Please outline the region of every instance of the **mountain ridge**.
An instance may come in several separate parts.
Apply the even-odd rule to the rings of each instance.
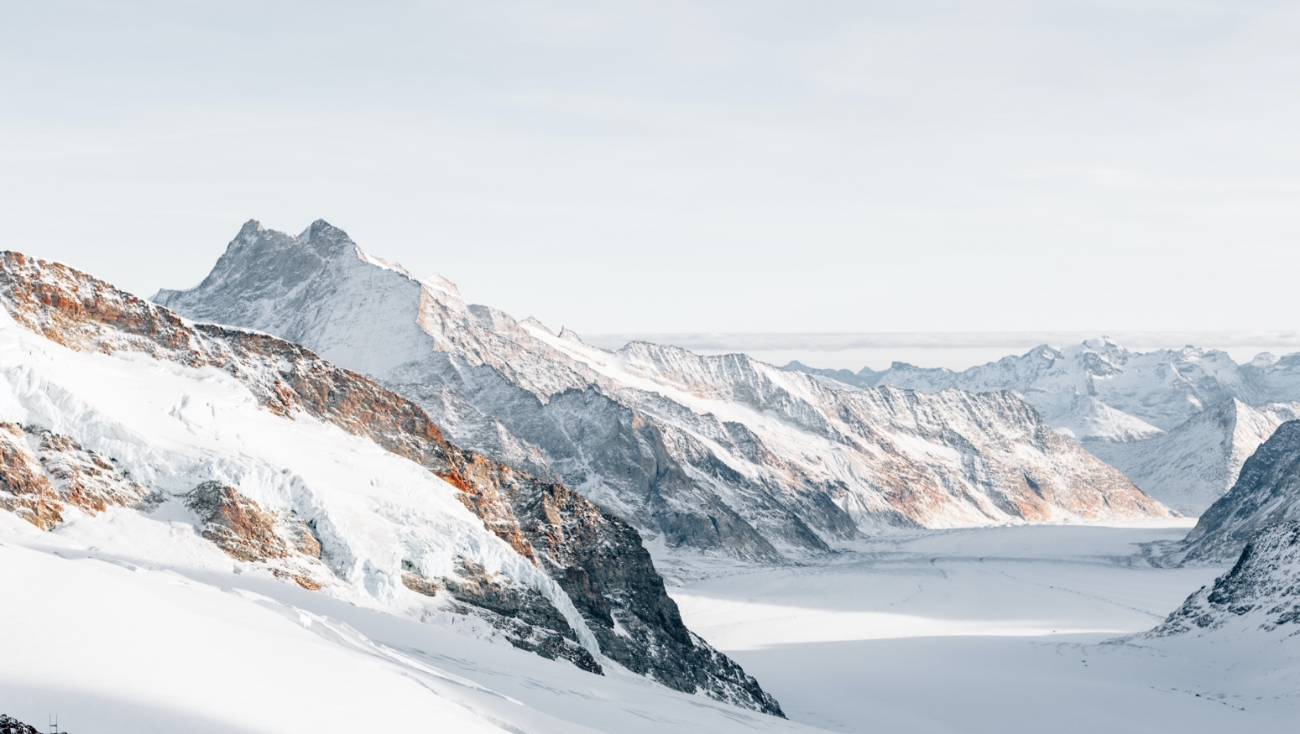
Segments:
[[[534,320],[517,321],[497,309],[465,303],[448,280],[435,276],[419,280],[396,271],[364,272],[371,259],[340,230],[318,220],[306,233],[308,241],[246,225],[202,285],[188,291],[160,291],[154,299],[195,319],[238,324],[299,341],[413,398],[463,442],[508,461],[504,449],[539,457],[564,482],[629,520],[659,548],[711,552],[764,561],[825,551],[869,528],[1166,515],[1164,510],[1113,470],[1057,437],[1015,396],[972,397],[954,392],[936,398],[888,387],[855,395],[741,356],[701,357],[686,351],[638,342],[613,353],[587,346],[568,328],[558,335]],[[395,345],[390,354],[355,359],[357,331]],[[333,242],[335,259],[326,263],[306,252],[317,237]],[[294,273],[293,289],[259,275],[278,266]],[[344,299],[365,283],[383,281],[363,299]],[[431,342],[425,354],[400,361]]]
[[[1036,408],[1048,423],[1121,471],[1158,499],[1187,514],[1197,515],[1230,489],[1245,458],[1284,420],[1294,416],[1300,397],[1300,352],[1279,358],[1265,353],[1239,366],[1225,352],[1192,347],[1135,353],[1103,337],[1063,348],[1041,345],[1026,352],[960,371],[898,363],[883,371],[820,370],[795,362],[786,366],[859,388],[891,384],[930,392],[953,387],[974,391],[1013,390]],[[1213,418],[1215,411],[1233,411],[1234,416]]]
[[[597,673],[610,661],[674,688],[780,716],[780,707],[750,676],[687,629],[634,529],[561,485],[548,483],[450,443],[422,409],[360,374],[333,365],[301,346],[265,334],[187,320],[68,267],[0,252],[0,300],[4,304],[5,394],[0,394],[6,429],[0,432],[0,505],[47,531],[59,526],[63,513],[104,514],[108,503],[162,521],[172,517],[231,558],[305,587],[421,618],[450,614],[476,618],[517,647]],[[106,383],[124,396],[104,392]]]

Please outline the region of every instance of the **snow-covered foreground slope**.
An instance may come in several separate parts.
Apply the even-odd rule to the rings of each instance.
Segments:
[[[1147,543],[1175,543],[1187,531],[1187,521],[1162,527],[1032,526],[939,531],[860,545],[858,552],[816,567],[737,573],[725,568],[679,567],[670,588],[692,627],[762,678],[793,720],[843,732],[904,732],[924,734],[1150,733],[1291,732],[1300,713],[1300,658],[1252,658],[1255,648],[1190,645],[1178,640],[1116,640],[1155,627],[1193,591],[1211,582],[1225,567],[1159,568],[1148,563]]]
[[[1300,415],[1300,353],[1278,358],[1263,353],[1247,364],[1237,365],[1225,352],[1193,348],[1134,353],[1103,338],[1060,349],[1042,345],[1027,353],[957,372],[898,363],[883,371],[818,370],[794,362],[788,367],[860,387],[892,385],[930,392],[953,388],[975,391],[1012,390],[1025,398],[1053,428],[1082,442],[1091,452],[1122,471],[1146,492],[1180,512],[1197,515],[1231,487],[1244,461],[1281,422]]]
[[[0,624],[0,710],[31,724],[57,713],[62,728],[80,734],[274,734],[282,732],[346,733],[376,731],[560,734],[662,732],[806,732],[809,727],[674,691],[611,666],[604,677],[456,630],[473,620],[430,624],[310,591],[241,568],[181,524],[163,523],[119,507],[94,518],[77,518],[46,534],[9,513],[0,513],[0,584],[5,598]]]
[[[686,630],[635,530],[562,486],[542,482],[447,442],[420,408],[357,374],[340,369],[296,345],[266,335],[193,324],[71,268],[0,252],[0,511],[56,535],[72,525],[87,546],[129,558],[135,563],[183,573],[195,569],[271,579],[392,616],[457,628],[553,659],[593,678],[621,667],[687,693],[697,693],[777,715],[780,707],[748,675]]]
[[[201,285],[189,291],[161,291],[154,299],[190,317],[262,330],[305,345],[340,364],[372,375],[422,405],[459,442],[541,476],[552,472],[588,497],[631,521],[661,549],[688,548],[765,561],[822,551],[859,536],[859,528],[883,525],[945,527],[1000,523],[1167,516],[1167,511],[1115,471],[1050,430],[1024,401],[1008,393],[974,395],[951,390],[930,396],[892,388],[848,392],[813,377],[764,365],[741,355],[703,357],[678,349],[636,342],[615,353],[590,347],[569,331],[554,334],[534,321],[519,322],[488,307],[466,304],[449,282],[435,276],[421,281],[362,252],[342,231],[319,220],[297,238],[248,222]]]

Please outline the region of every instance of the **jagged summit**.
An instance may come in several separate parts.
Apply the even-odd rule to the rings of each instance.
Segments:
[[[251,219],[241,230],[200,285],[188,291],[160,290],[151,300],[198,320],[241,326],[262,322],[265,331],[299,343],[310,344],[324,358],[368,374],[380,374],[402,363],[426,355],[431,341],[416,325],[422,285],[407,274],[367,255],[340,229],[318,219],[297,237],[263,227]],[[334,300],[366,305],[372,313],[343,320],[319,305]]]
[[[283,234],[260,232],[238,258],[228,249],[207,282],[189,292],[160,291],[156,300],[194,319],[251,327],[292,339],[349,368],[371,375],[422,405],[458,442],[538,473],[552,471],[588,496],[633,522],[654,545],[767,560],[826,550],[866,529],[886,525],[938,527],[1003,522],[1158,516],[1168,512],[1114,471],[1049,430],[1023,401],[1006,393],[978,396],[953,391],[932,397],[891,387],[853,393],[737,355],[707,357],[655,344],[633,343],[614,353],[587,346],[570,328],[557,335],[532,320],[521,321],[488,306],[467,304],[451,284],[436,276],[417,281],[400,272],[385,270],[359,249],[353,258],[308,257],[306,246]]]

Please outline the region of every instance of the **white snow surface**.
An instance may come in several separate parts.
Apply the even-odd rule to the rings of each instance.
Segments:
[[[448,615],[425,623],[232,568],[228,558],[179,524],[160,522],[130,510],[114,509],[91,520],[73,520],[46,534],[8,513],[0,512],[0,584],[6,600],[0,619],[0,711],[32,724],[56,713],[64,730],[102,734],[273,734],[281,732],[429,731],[512,734],[812,732],[813,728],[670,690],[609,664],[603,677],[480,637],[472,619]]]
[[[690,627],[762,680],[793,720],[839,732],[905,732],[923,734],[1147,733],[1291,732],[1300,713],[1300,658],[1267,650],[1277,642],[1244,624],[1221,632],[1214,640],[1132,638],[1160,623],[1192,593],[1225,571],[1225,567],[1159,568],[1147,563],[1151,548],[1166,547],[1184,536],[1190,520],[1116,526],[1029,526],[931,531],[865,543],[833,562],[799,568],[737,570],[698,561],[666,571],[676,581],[670,589]]]

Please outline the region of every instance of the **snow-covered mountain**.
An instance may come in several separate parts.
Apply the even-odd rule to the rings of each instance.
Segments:
[[[1240,659],[1263,653],[1281,657],[1293,665],[1300,648],[1300,583],[1300,522],[1293,520],[1269,525],[1255,532],[1243,547],[1234,566],[1210,587],[1203,587],[1192,595],[1160,625],[1144,636],[1149,639],[1174,638],[1197,642],[1217,643],[1225,649],[1235,650]]]
[[[1172,430],[1138,441],[1119,442],[1093,440],[1082,443],[1088,450],[1112,465],[1121,468],[1137,485],[1181,513],[1196,516],[1218,500],[1235,482],[1245,461],[1264,443],[1283,422],[1300,417],[1300,404],[1269,404],[1254,409],[1233,397],[1196,414]]]
[[[1238,556],[1251,538],[1264,529],[1283,522],[1300,519],[1300,421],[1289,421],[1280,425],[1267,441],[1263,443],[1245,463],[1232,489],[1212,505],[1199,519],[1197,524],[1187,536],[1184,549],[1179,555],[1184,561],[1203,562],[1230,562]]]
[[[298,345],[260,333],[193,323],[70,268],[6,251],[0,257],[0,506],[40,530],[81,539],[72,550],[132,559],[135,564],[266,577],[399,617],[463,629],[598,674],[612,667],[643,675],[679,691],[702,694],[757,711],[780,714],[779,705],[736,665],[686,629],[635,530],[570,489],[535,478],[449,442],[422,409],[363,376],[335,366]]]
[[[1042,345],[1026,353],[958,372],[898,363],[883,371],[818,370],[795,362],[786,367],[861,388],[890,385],[930,392],[953,388],[974,391],[1013,390],[1031,404],[1053,428],[1080,441],[1088,450],[1122,471],[1146,492],[1181,512],[1196,515],[1231,487],[1244,460],[1283,421],[1295,417],[1300,396],[1300,353],[1278,358],[1263,353],[1246,365],[1237,365],[1226,352],[1194,348],[1134,353],[1102,337],[1062,349]]]
[[[204,281],[191,291],[160,291],[154,300],[191,318],[254,328],[303,344],[341,365],[367,373],[422,405],[459,443],[533,472],[553,471],[569,485],[630,521],[661,547],[716,551],[747,558],[776,560],[788,553],[818,552],[874,523],[939,527],[1005,522],[1165,516],[1168,512],[1112,469],[1049,429],[1026,403],[1009,393],[973,395],[951,390],[932,395],[892,388],[845,392],[810,376],[761,364],[742,355],[700,357],[684,350],[636,342],[614,353],[588,346],[570,331],[553,333],[534,320],[520,322],[489,307],[466,304],[451,283],[437,276],[420,280],[365,253],[340,230],[320,220],[296,237],[247,223]]]

